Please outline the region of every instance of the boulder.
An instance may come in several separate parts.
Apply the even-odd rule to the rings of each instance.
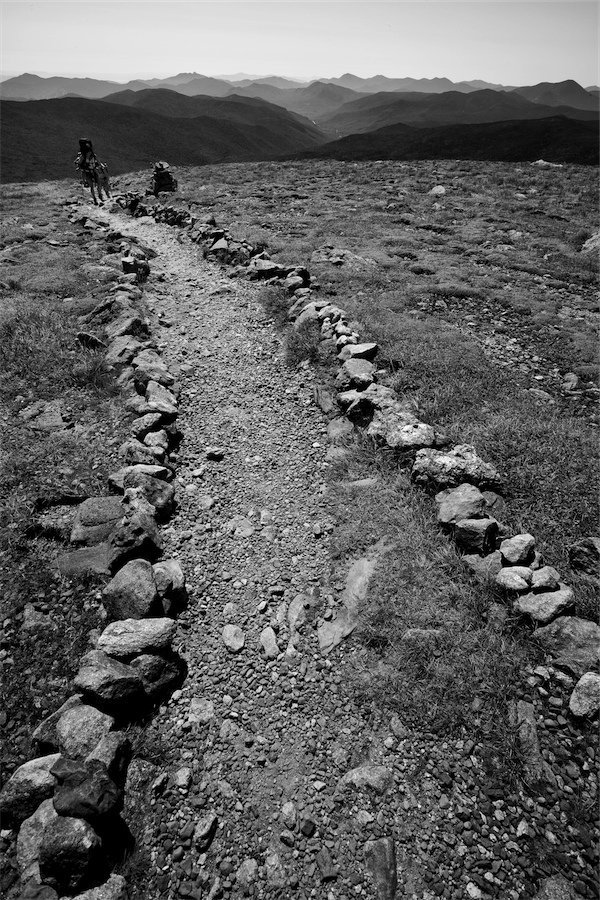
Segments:
[[[82,703],[65,711],[57,723],[56,730],[60,751],[64,756],[75,759],[87,756],[104,736],[115,726],[114,718],[100,711],[94,707]]]
[[[581,576],[586,578],[600,585],[600,537],[594,536],[590,536],[582,539],[573,544],[568,548],[569,558],[571,568]]]
[[[84,501],[77,509],[70,538],[72,543],[97,544],[107,539],[123,516],[124,512],[122,507],[120,498],[112,496],[106,497],[94,497]]]
[[[98,760],[87,762],[75,762],[71,760],[63,760],[63,764],[54,768],[59,785],[56,790],[53,801],[56,812],[61,816],[70,816],[83,819],[97,826],[103,818],[119,812],[122,808],[123,792],[109,776],[106,766]]]
[[[28,761],[16,769],[4,785],[0,793],[0,814],[3,828],[14,828],[32,815],[41,803],[53,795],[55,780],[51,772],[52,767],[59,758],[59,753],[46,756]]]
[[[85,759],[86,764],[100,762],[106,769],[112,780],[121,788],[125,783],[128,765],[131,759],[132,751],[131,744],[125,733],[118,731],[113,731],[106,733]]]
[[[144,389],[151,380],[168,387],[173,384],[175,380],[174,376],[169,372],[158,354],[154,351],[147,349],[137,354],[132,361],[132,365],[134,368],[134,380],[137,386]]]
[[[140,472],[128,472],[123,479],[123,484],[124,490],[131,488],[138,488],[145,500],[153,506],[157,513],[164,517],[169,515],[173,508],[175,495],[175,489],[173,485],[162,479]]]
[[[120,455],[128,466],[143,465],[155,465],[165,461],[165,453],[163,449],[158,447],[152,448],[141,442],[136,439],[130,439],[122,444],[119,449]]]
[[[79,706],[83,703],[82,699],[80,695],[74,695],[62,704],[60,708],[48,716],[37,726],[32,735],[32,744],[39,753],[44,754],[56,753],[59,749],[59,739],[56,731],[56,727],[63,714]]]
[[[347,772],[340,781],[338,786],[342,791],[351,786],[363,790],[368,788],[379,794],[383,794],[393,786],[394,782],[394,776],[392,771],[388,768],[381,765],[373,765],[365,764]]]
[[[367,435],[375,440],[377,444],[401,451],[413,451],[425,447],[430,447],[436,444],[436,434],[433,427],[425,423],[417,421],[407,421],[406,411],[404,406],[399,400],[392,405],[388,405],[385,409],[377,409],[366,430]]]
[[[550,656],[554,665],[565,668],[575,674],[580,675],[593,668],[598,662],[600,655],[600,626],[589,620],[571,616],[561,616],[548,625],[537,629],[534,633],[534,638]]]
[[[92,650],[82,658],[79,670],[74,680],[75,686],[99,705],[120,710],[124,707],[129,705],[133,706],[143,698],[143,687],[141,679],[137,671],[130,666],[112,658],[98,650]]]
[[[181,681],[185,673],[185,668],[181,659],[174,654],[164,655],[146,653],[136,657],[131,661],[131,665],[141,678],[145,693],[150,700],[154,701],[175,688]]]
[[[152,568],[160,604],[164,616],[173,616],[185,604],[187,596],[184,573],[179,562],[174,559],[166,559],[154,564]]]
[[[155,381],[150,380],[147,385],[145,395],[147,403],[150,409],[164,414],[170,416],[177,416],[178,405],[176,398],[167,388]]]
[[[489,489],[502,493],[504,486],[504,481],[492,465],[483,461],[478,455],[473,447],[469,445],[459,445],[450,450],[423,449],[418,451],[412,469],[412,477],[418,483],[428,487],[433,486],[440,488],[455,487],[464,482],[474,484],[482,489]]]
[[[359,389],[367,387],[374,381],[375,367],[372,363],[365,359],[356,358],[346,360],[342,365],[339,373],[335,381],[336,387],[340,390],[346,390],[353,387]]]
[[[571,695],[569,702],[569,707],[572,714],[578,717],[592,717],[598,714],[600,710],[600,675],[594,672],[587,672],[578,681]]]
[[[165,481],[170,481],[172,474],[169,469],[164,466],[153,464],[136,464],[134,465],[126,466],[113,473],[108,476],[108,481],[111,488],[121,493],[125,491],[125,480],[130,474],[134,478],[139,475],[144,475]],[[135,486],[135,483],[127,485],[128,487]]]
[[[486,499],[476,486],[469,483],[463,483],[454,488],[449,488],[436,494],[435,501],[438,505],[437,522],[443,526],[453,526],[459,521],[465,519],[477,519],[485,517]]]
[[[543,566],[533,572],[531,583],[532,589],[536,592],[554,591],[558,588],[560,580],[560,575],[557,570],[550,566]]]
[[[519,592],[528,590],[533,576],[533,572],[530,568],[523,566],[508,566],[501,569],[495,578],[495,582],[497,586],[505,590]]]
[[[133,420],[130,427],[132,435],[138,440],[143,441],[146,436],[151,432],[157,429],[163,420],[162,414],[157,412],[149,412]]]
[[[514,604],[514,611],[520,614],[529,616],[535,622],[541,625],[545,625],[557,618],[560,614],[574,604],[574,594],[571,588],[565,585],[561,585],[559,590],[542,593],[528,593],[518,598]]]
[[[175,632],[175,623],[172,618],[130,618],[114,622],[108,625],[98,639],[97,649],[117,658],[126,658],[149,652],[153,652],[170,649]]]
[[[498,524],[495,519],[486,518],[460,520],[455,524],[454,537],[458,549],[467,554],[479,553],[481,555],[485,555],[493,550],[498,532]]]
[[[499,548],[501,553],[504,565],[509,566],[519,566],[526,565],[533,558],[535,547],[535,538],[530,534],[524,533],[502,541]]]
[[[155,508],[141,496],[139,488],[128,488],[125,493],[123,504],[125,513],[121,521],[112,533],[109,540],[109,564],[113,572],[131,560],[142,557],[154,560],[161,553],[163,542],[154,516]]]
[[[41,879],[39,867],[39,853],[42,836],[46,828],[51,828],[58,818],[52,799],[46,799],[22,824],[17,837],[17,862],[23,883],[30,879],[39,884]]]
[[[101,840],[90,824],[83,819],[58,816],[56,820],[48,825],[43,832],[39,850],[39,867],[41,879],[61,892],[69,894],[84,887],[97,873],[102,862]]]
[[[114,619],[141,619],[151,615],[158,610],[159,602],[159,596],[155,582],[154,573],[151,563],[143,559],[135,559],[126,563],[105,587],[102,594],[102,602],[110,617]]]

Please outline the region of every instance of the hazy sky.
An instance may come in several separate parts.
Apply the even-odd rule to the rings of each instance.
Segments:
[[[466,0],[435,0],[371,2],[367,0],[230,0],[190,0],[186,1],[106,0],[59,2],[52,0],[0,0],[2,35],[2,71],[5,77],[27,71],[42,74],[85,75],[123,80],[133,77],[165,76],[188,70],[210,75],[246,72],[253,74],[277,74],[307,78],[337,76],[349,71],[364,77],[374,75],[425,77],[445,76],[455,81],[478,78],[505,84],[529,84],[573,78],[585,85],[598,83],[598,3],[578,0]]]

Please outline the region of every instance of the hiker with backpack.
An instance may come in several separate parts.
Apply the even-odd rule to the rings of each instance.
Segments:
[[[110,199],[110,187],[108,177],[108,170],[106,165],[98,160],[93,149],[92,142],[88,139],[79,139],[80,150],[75,160],[76,169],[81,173],[82,182],[85,186],[90,188],[94,205],[98,205],[98,201],[103,202],[102,190],[106,193],[106,197]],[[96,199],[95,186],[98,191],[98,200]]]

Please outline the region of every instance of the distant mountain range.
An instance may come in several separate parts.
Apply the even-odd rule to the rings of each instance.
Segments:
[[[543,157],[551,161],[597,163],[598,89],[585,89],[573,81],[508,88],[477,81],[454,84],[447,79],[392,79],[381,76],[365,79],[350,74],[304,84],[276,76],[232,82],[191,72],[160,79],[131,81],[126,85],[94,79],[46,78],[25,74],[0,84],[2,128],[1,161],[2,181],[36,180],[71,176],[78,137],[89,135],[112,174],[148,167],[158,158],[180,165],[272,159],[308,154],[344,158],[434,158],[452,156],[481,159],[526,159]]]

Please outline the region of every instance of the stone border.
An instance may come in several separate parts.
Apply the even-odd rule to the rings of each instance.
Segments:
[[[578,680],[568,706],[575,717],[593,716],[600,708],[600,676],[591,670],[599,663],[600,625],[569,613],[575,602],[574,593],[552,566],[545,565],[531,534],[510,535],[498,519],[504,508],[505,480],[492,465],[481,459],[473,446],[461,444],[449,448],[444,434],[418,419],[411,407],[390,388],[378,383],[378,373],[373,362],[379,349],[375,343],[362,343],[343,308],[312,297],[316,286],[305,266],[283,267],[245,242],[236,241],[227,230],[218,227],[213,216],[205,223],[186,210],[166,204],[166,193],[156,198],[130,193],[119,199],[120,205],[135,217],[152,216],[156,221],[187,230],[189,239],[203,247],[205,258],[234,266],[232,274],[283,286],[290,296],[289,320],[296,331],[311,323],[320,327],[320,342],[336,352],[340,368],[335,384],[339,391],[337,401],[343,415],[382,449],[394,451],[405,463],[410,462],[413,481],[435,495],[440,526],[454,541],[474,576],[502,589],[514,612],[533,625],[535,639],[552,663],[571,672]],[[600,538],[586,537],[569,548],[572,568],[599,585]],[[316,391],[315,400],[327,415],[335,415],[336,407],[326,391]],[[501,624],[507,616],[507,608],[498,602],[490,612]]]
[[[125,407],[137,416],[131,424],[132,436],[118,451],[125,465],[109,477],[109,487],[119,494],[85,499],[76,512],[70,541],[83,546],[59,558],[59,569],[64,576],[89,572],[113,575],[102,591],[102,602],[110,622],[100,634],[90,634],[90,651],[82,659],[73,685],[77,692],[33,731],[32,742],[39,755],[17,768],[0,792],[0,807],[4,827],[18,828],[17,859],[21,873],[22,897],[52,899],[67,894],[86,900],[125,900],[127,889],[123,876],[109,874],[130,834],[120,817],[132,747],[122,727],[152,711],[185,677],[185,663],[170,647],[175,634],[175,616],[186,600],[185,577],[177,560],[160,558],[163,546],[158,521],[167,519],[174,501],[172,448],[177,440],[178,390],[174,376],[166,369],[152,340],[143,297],[143,285],[150,273],[149,259],[156,254],[118,232],[108,230],[105,239],[120,251],[123,273],[96,308],[80,318],[79,342],[97,349],[106,348],[106,360],[117,374],[121,391],[129,396]],[[73,215],[70,222],[100,226],[106,224],[91,217]]]

